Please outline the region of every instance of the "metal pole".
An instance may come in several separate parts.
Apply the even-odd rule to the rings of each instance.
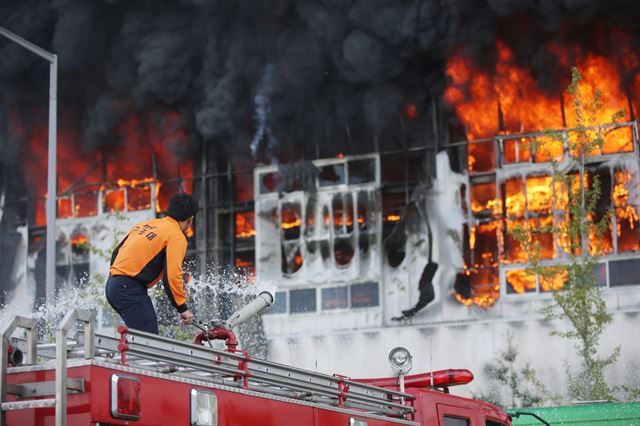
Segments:
[[[46,208],[46,222],[47,227],[46,236],[46,296],[47,300],[52,300],[55,290],[55,255],[56,221],[57,179],[56,172],[57,128],[57,55],[51,53],[37,46],[0,26],[0,34],[44,59],[50,62],[49,108],[48,159],[48,184]]]
[[[46,221],[47,225],[46,236],[46,301],[52,301],[55,295],[55,279],[56,229],[57,174],[57,157],[56,153],[57,149],[57,55],[53,55],[53,59],[50,64],[49,112],[48,156],[48,185],[46,205]]]

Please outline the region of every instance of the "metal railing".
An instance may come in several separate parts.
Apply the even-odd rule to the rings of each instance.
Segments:
[[[95,351],[94,320],[95,314],[84,310],[74,309],[68,313],[58,325],[55,331],[56,340],[55,347],[55,383],[53,389],[53,398],[5,402],[7,393],[25,394],[24,389],[31,389],[30,396],[43,396],[44,390],[50,387],[36,384],[11,385],[7,384],[8,366],[8,356],[9,340],[16,329],[21,328],[25,329],[27,337],[21,344],[26,353],[26,364],[36,364],[38,359],[37,332],[37,320],[16,315],[1,331],[0,376],[0,425],[4,426],[6,422],[6,412],[14,410],[48,407],[55,407],[55,426],[63,426],[67,425],[67,393],[69,389],[82,391],[85,383],[81,380],[67,378],[67,334],[78,319],[84,322],[84,345],[83,357],[87,359],[93,358]]]
[[[413,395],[357,382],[343,376],[322,374],[264,360],[251,358],[243,351],[224,350],[186,342],[123,327],[111,335],[94,332],[95,322],[93,313],[76,309],[67,314],[57,326],[55,346],[51,344],[36,345],[37,327],[36,320],[17,316],[2,330],[2,351],[0,358],[2,364],[0,426],[6,423],[6,411],[42,407],[55,407],[56,426],[66,425],[67,419],[67,392],[72,391],[84,391],[83,379],[67,379],[67,359],[71,357],[89,359],[96,357],[116,368],[139,368],[140,373],[167,374],[186,379],[194,379],[228,387],[234,387],[241,391],[251,391],[308,402],[346,408],[352,408],[378,414],[401,418],[415,411],[408,403],[414,399]],[[45,360],[55,359],[55,393],[50,383],[7,385],[7,350],[10,340],[14,345],[26,351],[26,364],[36,364],[38,358]],[[82,339],[76,336],[77,343],[69,343],[67,335],[77,320],[84,321]],[[54,398],[5,402],[7,392],[22,396],[42,396],[54,394]],[[10,338],[17,327],[26,328],[27,339]]]

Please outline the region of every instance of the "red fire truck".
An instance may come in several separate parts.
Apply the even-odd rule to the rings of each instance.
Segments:
[[[506,411],[488,403],[449,394],[448,387],[469,382],[473,377],[468,370],[448,370],[405,376],[402,369],[412,358],[402,347],[391,352],[390,360],[399,370],[399,377],[358,380],[339,375],[326,375],[251,357],[241,349],[228,323],[202,329],[192,344],[119,326],[112,334],[95,333],[93,314],[73,309],[56,328],[56,344],[36,345],[36,320],[18,316],[2,327],[0,399],[0,426],[44,425],[113,425],[290,426],[333,425],[359,426],[413,425],[418,426],[503,426],[512,425]],[[84,327],[70,340],[67,335],[78,320]],[[26,338],[11,337],[17,328],[26,329]],[[222,339],[227,347],[209,345],[212,339]]]

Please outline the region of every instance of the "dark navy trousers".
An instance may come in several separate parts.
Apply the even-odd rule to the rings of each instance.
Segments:
[[[105,291],[107,300],[112,307],[123,319],[127,327],[151,333],[158,334],[157,316],[150,298],[147,293],[147,289],[145,285],[139,281],[133,278],[125,276],[110,276],[107,281]]]

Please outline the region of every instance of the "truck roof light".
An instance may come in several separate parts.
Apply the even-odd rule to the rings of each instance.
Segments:
[[[411,369],[412,365],[412,357],[410,353],[406,348],[402,347],[396,347],[390,351],[388,358],[390,364],[393,369],[399,374],[405,374]]]
[[[133,420],[137,420],[142,416],[140,398],[141,383],[137,377],[112,374],[111,379],[111,413],[114,418]]]
[[[214,393],[197,389],[191,389],[191,426],[218,426],[217,403],[217,398]]]
[[[405,388],[447,387],[466,384],[472,381],[474,377],[470,371],[465,369],[449,369],[410,375],[404,377]],[[353,380],[359,382],[387,388],[393,388],[398,386],[398,381],[396,377],[391,378],[357,379]]]
[[[435,387],[445,387],[466,384],[472,381],[474,377],[470,371],[465,369],[448,369],[446,370],[442,370],[436,371],[431,374],[427,373],[427,381],[432,383],[427,383],[427,385],[431,385]]]

